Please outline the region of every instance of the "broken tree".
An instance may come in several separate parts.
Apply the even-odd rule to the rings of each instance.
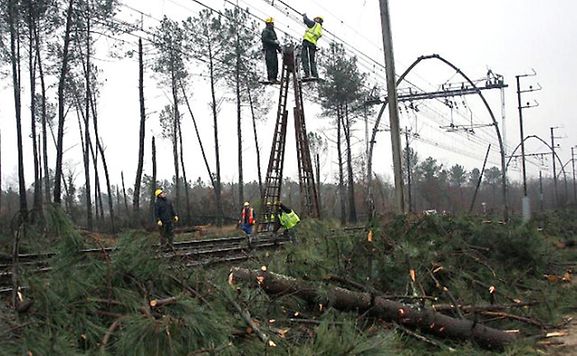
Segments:
[[[460,340],[471,340],[486,348],[495,349],[501,349],[518,339],[518,334],[495,329],[470,320],[462,319],[456,319],[434,311],[412,307],[368,293],[354,292],[343,288],[331,286],[324,288],[286,276],[266,271],[254,271],[236,267],[231,270],[229,277],[229,283],[234,284],[236,280],[255,283],[256,286],[261,287],[267,294],[292,294],[310,302],[331,306],[340,310],[356,310],[361,313],[366,313],[371,316],[394,322],[410,328],[417,328],[440,337],[445,337]]]

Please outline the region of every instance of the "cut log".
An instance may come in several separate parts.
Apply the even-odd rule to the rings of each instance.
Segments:
[[[362,292],[355,292],[338,287],[328,286],[321,288],[310,283],[267,271],[254,271],[236,267],[231,269],[228,282],[243,281],[251,283],[261,288],[269,294],[291,294],[315,304],[323,304],[341,310],[353,310],[386,320],[395,322],[409,328],[419,328],[423,331],[437,336],[461,340],[471,340],[483,347],[491,349],[501,349],[519,339],[519,333],[512,333],[496,329],[465,319],[461,320],[430,310],[413,308],[404,304]]]

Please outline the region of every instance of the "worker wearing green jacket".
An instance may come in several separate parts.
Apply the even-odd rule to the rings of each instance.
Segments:
[[[290,235],[291,230],[300,222],[300,218],[293,210],[281,203],[280,203],[279,207],[278,218],[277,220],[278,224],[275,232],[279,230],[281,227],[284,228],[283,234]]]
[[[323,18],[319,16],[315,17],[312,21],[303,13],[303,21],[308,28],[305,33],[302,45],[301,59],[304,73],[304,78],[310,78],[308,77],[318,78],[318,75],[315,58],[315,53],[317,49],[317,41],[322,35],[322,30]]]

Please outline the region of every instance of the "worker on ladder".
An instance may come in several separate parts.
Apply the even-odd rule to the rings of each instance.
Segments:
[[[277,52],[281,53],[281,47],[274,28],[274,21],[272,17],[268,17],[270,18],[265,19],[265,28],[262,32],[261,37],[267,70],[267,76],[268,82],[273,83],[278,83],[278,61]]]
[[[322,35],[322,30],[323,18],[319,16],[316,17],[312,20],[309,19],[306,14],[303,14],[303,21],[308,28],[305,32],[302,47],[301,58],[304,74],[304,78],[318,78],[318,75],[315,58],[315,53],[317,49],[317,41]]]

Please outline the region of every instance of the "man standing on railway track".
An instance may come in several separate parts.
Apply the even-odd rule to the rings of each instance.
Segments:
[[[304,78],[318,78],[318,75],[315,58],[315,53],[317,49],[317,41],[322,35],[322,30],[323,18],[319,16],[315,17],[313,21],[309,19],[306,14],[303,14],[303,21],[308,28],[305,33],[302,45],[301,58],[304,74]]]
[[[155,191],[156,202],[155,200],[155,217],[161,234],[160,243],[162,247],[172,247],[174,238],[173,225],[173,221],[178,223],[178,217],[170,200],[166,197],[166,193],[160,188]]]
[[[274,29],[274,22],[272,17],[270,17],[265,20],[266,26],[261,35],[261,39],[263,46],[263,50],[265,55],[265,59],[267,70],[267,78],[268,82],[273,83],[278,83],[277,75],[278,77],[278,61],[277,52],[281,53],[281,48],[276,33]]]
[[[239,220],[239,224],[241,228],[247,235],[251,235],[252,233],[253,225],[254,225],[256,221],[254,218],[254,212],[252,207],[251,207],[249,201],[245,202],[243,208],[241,212],[241,219]]]

